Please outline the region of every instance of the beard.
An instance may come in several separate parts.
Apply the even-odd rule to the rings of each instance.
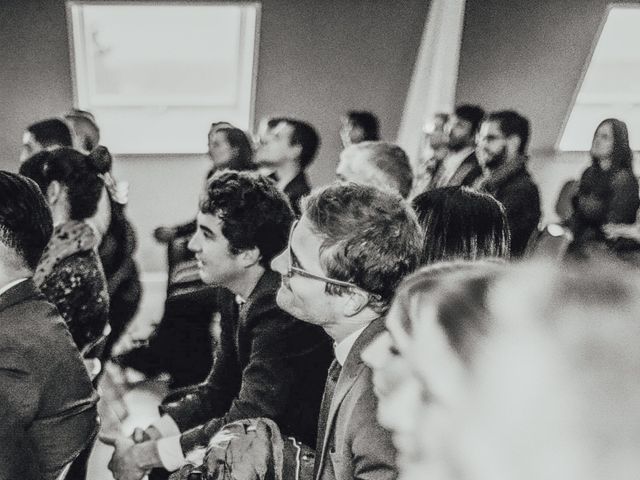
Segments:
[[[481,166],[490,170],[494,170],[500,166],[505,163],[507,156],[507,149],[505,145],[500,151],[496,152],[489,152],[485,150],[482,150],[479,152],[478,159]]]

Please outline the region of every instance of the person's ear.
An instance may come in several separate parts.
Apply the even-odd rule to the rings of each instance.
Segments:
[[[261,256],[259,249],[256,247],[244,250],[238,254],[238,258],[240,259],[241,263],[244,268],[248,268],[260,262]]]
[[[302,152],[302,145],[298,144],[292,144],[291,147],[292,157],[296,159],[298,159],[300,156]]]
[[[46,195],[47,200],[50,205],[54,205],[60,198],[62,192],[62,188],[61,184],[57,181],[53,180],[47,188]]]
[[[351,317],[356,315],[362,311],[369,303],[369,295],[362,291],[357,289],[352,289],[344,294],[346,298],[343,307],[343,314],[347,317]]]
[[[519,155],[519,151],[521,143],[521,138],[517,135],[513,134],[506,138],[508,158],[514,158]]]

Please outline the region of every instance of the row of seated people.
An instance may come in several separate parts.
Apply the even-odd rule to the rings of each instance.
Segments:
[[[288,266],[279,270],[275,261],[268,265],[273,256],[286,246],[286,230],[273,225],[263,226],[257,235],[273,241],[265,232],[279,232],[285,243],[272,252],[263,252],[256,243],[247,242],[248,232],[236,232],[237,238],[228,238],[229,230],[225,231],[229,205],[238,206],[242,201],[225,203],[223,186],[222,200],[216,199],[215,178],[228,178],[221,174],[210,179],[207,185],[207,197],[203,200],[195,234],[190,242],[190,250],[195,252],[199,276],[205,284],[226,288],[215,306],[221,313],[222,331],[216,356],[222,355],[236,366],[224,369],[227,373],[235,371],[235,375],[216,374],[218,363],[225,364],[223,360],[217,361],[206,383],[197,388],[179,392],[167,400],[162,408],[166,413],[158,424],[135,434],[133,439],[106,439],[117,446],[112,468],[123,478],[133,478],[141,472],[145,474],[152,467],[164,466],[168,470],[174,470],[186,461],[186,454],[203,443],[224,424],[240,418],[265,416],[276,420],[276,424],[309,445],[313,445],[317,434],[328,427],[321,423],[331,412],[320,412],[320,432],[315,430],[317,415],[313,413],[314,401],[299,401],[277,393],[277,383],[269,384],[272,401],[289,413],[296,413],[295,406],[301,403],[312,411],[297,412],[301,418],[288,423],[276,413],[277,408],[269,405],[264,386],[258,388],[258,394],[252,398],[251,382],[255,379],[249,376],[245,381],[245,373],[255,367],[264,375],[265,365],[251,365],[254,342],[242,353],[242,333],[240,326],[252,323],[242,313],[251,294],[258,291],[259,280],[272,269],[284,276],[284,279],[295,277],[296,273],[311,280],[320,280],[331,285],[331,278],[294,265],[297,260],[292,247],[294,230],[304,225],[305,217],[293,224],[288,252],[289,259]],[[474,259],[481,256],[505,258],[510,250],[515,252],[514,258],[524,253],[514,242],[510,230],[515,227],[508,206],[526,203],[522,198],[533,191],[538,204],[537,215],[539,219],[539,203],[537,190],[526,170],[526,160],[517,160],[525,152],[528,135],[528,121],[514,112],[497,112],[484,117],[481,123],[477,153],[483,168],[481,176],[473,184],[477,190],[485,190],[493,195],[456,187],[431,189],[415,197],[413,204],[421,220],[420,235],[432,236],[428,242],[420,242],[420,248],[416,250],[419,263],[428,264],[438,260],[438,250],[448,245],[442,238],[448,236],[462,242],[460,249],[469,248],[475,252],[461,258]],[[95,213],[103,185],[98,182],[89,183],[96,188],[85,189],[87,183],[79,180],[94,177],[101,180],[109,168],[108,153],[103,149],[97,149],[87,156],[67,149],[57,149],[39,153],[27,159],[21,167],[22,173],[32,177],[46,196],[56,227],[69,224],[68,231],[60,231],[60,238],[70,242],[59,247],[54,244],[49,254],[42,255],[43,267],[35,270],[34,279],[38,282],[43,270],[80,251],[92,251],[96,245],[84,220]],[[400,147],[383,142],[365,142],[346,148],[342,155],[337,174],[340,178],[374,186],[367,193],[347,189],[344,198],[334,192],[336,198],[330,198],[335,204],[324,207],[348,210],[359,196],[369,196],[369,205],[376,204],[371,192],[378,194],[383,190],[396,190],[404,196],[408,196],[412,177],[393,175],[394,165],[410,165]],[[263,182],[262,188],[272,188],[270,194],[277,194],[282,202],[283,178],[288,185],[292,179],[305,175],[300,166],[300,156],[304,151],[312,160],[318,145],[317,133],[313,149],[305,149],[304,134],[295,134],[296,121],[291,119],[276,119],[265,143],[257,152],[265,158],[272,152],[273,165],[281,165],[283,157],[294,161],[294,167],[275,169],[274,182],[253,175],[230,177],[227,193],[243,186],[246,179]],[[386,298],[374,290],[364,289],[354,280],[360,276],[340,274],[345,280],[332,280],[337,292],[328,287],[326,294],[352,297],[349,307],[356,310],[347,317],[357,316],[362,309],[369,308],[380,315],[385,312],[398,281],[417,266],[402,257],[396,257],[396,273],[401,273],[400,277],[390,284],[392,291],[386,291]],[[297,366],[305,374],[286,372],[281,377],[295,382],[303,375],[310,384],[301,387],[312,396],[322,389],[328,361],[324,365],[318,359],[327,345],[326,338],[318,338],[319,329],[310,333],[298,332],[307,341],[300,341],[304,353],[297,356]],[[344,340],[345,326],[332,327],[328,318],[315,319],[307,317],[314,301],[306,301],[303,295],[296,295],[286,280],[278,291],[278,297],[283,291],[293,293],[290,308],[278,303],[286,311],[294,316],[293,320],[296,325],[302,320],[322,327],[338,346]],[[503,190],[511,193],[511,203],[506,195],[500,204],[497,191],[490,191],[498,183],[515,179],[517,188]],[[76,286],[84,268],[69,267],[62,270],[58,276]],[[407,228],[401,224],[385,228],[378,224],[367,225],[387,234],[396,239]],[[249,289],[237,286],[241,283],[233,267],[242,267],[242,275],[251,271],[253,283]],[[233,261],[215,255],[219,253],[219,245],[209,252],[210,242],[222,239],[228,243],[223,249]],[[85,309],[104,306],[104,295],[85,298]],[[58,307],[71,328],[83,329],[82,321],[74,324],[63,303]],[[93,288],[93,284],[104,286],[104,280],[95,276],[87,279],[86,286],[99,294],[105,289]],[[368,164],[376,167],[380,164],[366,159],[372,157],[371,152],[386,160],[387,168],[361,168]],[[312,366],[320,366],[320,375],[306,375],[312,371],[302,358],[313,353],[315,357],[308,361]],[[86,194],[95,199],[95,208],[83,206]],[[218,221],[203,228],[202,215],[212,217]],[[400,242],[400,247],[405,249],[405,257],[414,250],[410,244]],[[287,343],[281,356],[273,355],[281,359],[293,353]],[[348,246],[355,250],[370,243],[367,239],[360,239],[360,244]],[[278,221],[291,224],[294,217],[289,209],[291,219],[284,215]],[[105,325],[106,321],[89,322],[92,329]],[[439,213],[420,216],[421,210],[434,209]],[[462,226],[455,226],[452,217],[465,219]],[[359,324],[360,328],[349,334],[363,334],[366,325]],[[71,288],[72,296],[87,294],[76,288]],[[318,214],[325,222],[330,212],[322,211]],[[354,290],[362,292],[359,301],[350,292]],[[442,214],[447,223],[437,223],[438,214]],[[465,237],[468,229],[473,229],[472,240]],[[529,202],[528,208],[535,213],[535,202]],[[326,227],[332,234],[340,234],[330,225]],[[463,209],[453,214],[448,210],[455,207]],[[260,194],[252,205],[262,204]],[[286,332],[278,332],[278,338],[287,338]],[[264,340],[269,343],[267,335],[256,335]],[[318,252],[324,251],[325,245],[318,245]],[[283,213],[281,209],[273,206],[272,211]],[[478,245],[478,236],[487,239]],[[469,222],[469,218],[477,218],[479,223]],[[516,219],[521,220],[525,212],[520,212]],[[240,191],[241,199],[250,194]],[[290,202],[299,208],[305,209],[297,202]],[[267,221],[267,213],[258,210]],[[249,268],[260,265],[262,271]],[[311,231],[315,231],[318,226],[312,223]],[[175,402],[176,408],[171,416],[172,406]],[[306,204],[312,204],[313,194]],[[339,313],[330,310],[328,316]],[[292,385],[283,385],[285,391]],[[263,200],[269,204],[267,194]],[[254,258],[247,253],[253,250]],[[220,384],[226,387],[219,392]],[[214,255],[211,260],[206,257],[210,254]],[[516,165],[509,166],[506,162],[512,162]],[[360,210],[354,215],[365,214]],[[255,207],[250,215],[256,215]],[[318,403],[321,395],[315,395]],[[289,208],[285,199],[283,205]],[[360,224],[359,229],[368,226]],[[478,254],[478,247],[484,254]],[[45,287],[40,288],[47,294]],[[67,287],[65,294],[70,295]],[[79,349],[82,344],[77,340]],[[314,306],[321,309],[319,303]],[[345,330],[351,330],[350,324]],[[375,308],[379,301],[381,306]],[[350,227],[358,228],[357,224]]]

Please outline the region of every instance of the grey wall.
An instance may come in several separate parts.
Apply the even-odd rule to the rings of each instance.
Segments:
[[[316,162],[311,169],[311,181],[316,186],[331,181],[340,148],[338,132],[340,114],[350,108],[366,108],[375,111],[381,118],[383,136],[393,139],[396,135],[429,3],[423,0],[263,0],[256,105],[256,118],[273,113],[294,114],[315,124],[321,133],[323,144]],[[0,168],[16,171],[20,139],[23,128],[33,121],[63,112],[72,106],[72,92],[64,0],[3,0],[0,8],[1,62],[0,91],[2,102],[0,117]],[[139,258],[145,271],[163,270],[166,252],[149,237],[155,226],[188,219],[193,216],[207,160],[200,156],[123,156],[116,159],[116,174],[130,183],[129,215],[139,231]]]

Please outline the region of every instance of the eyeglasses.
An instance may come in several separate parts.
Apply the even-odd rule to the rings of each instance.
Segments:
[[[352,283],[339,280],[311,273],[301,268],[293,266],[293,259],[294,257],[292,249],[292,240],[293,232],[299,221],[297,218],[292,224],[290,231],[288,246],[288,264],[287,277],[292,277],[294,273],[304,277],[321,281],[330,284],[347,288],[356,289],[365,293],[371,300],[380,301],[381,299],[380,295],[371,293]]]

